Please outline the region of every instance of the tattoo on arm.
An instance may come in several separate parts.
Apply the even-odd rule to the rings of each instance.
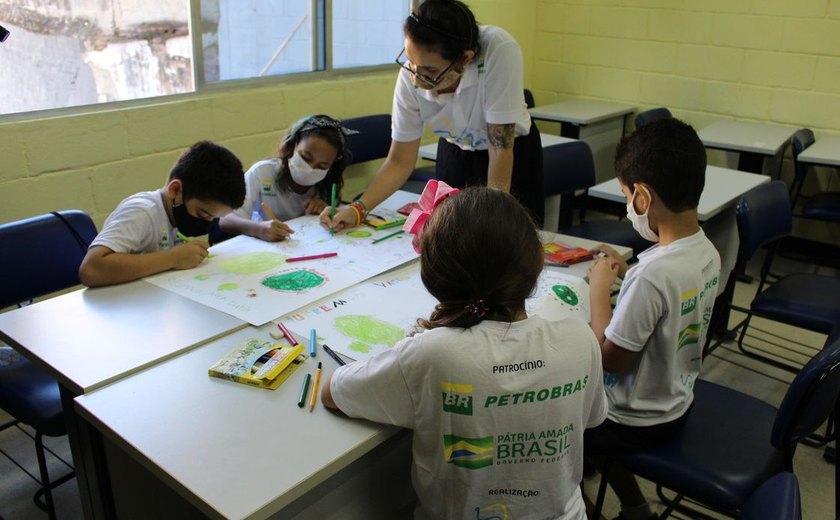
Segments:
[[[514,134],[515,124],[511,123],[509,124],[503,124],[499,125],[495,124],[488,124],[488,138],[492,147],[499,149],[509,149],[513,148],[514,142]]]

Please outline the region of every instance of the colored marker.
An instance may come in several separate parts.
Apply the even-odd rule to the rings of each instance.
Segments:
[[[346,363],[338,354],[325,344],[321,346],[327,354],[331,357],[341,366],[345,365]]]
[[[294,337],[290,332],[282,323],[278,322],[277,324],[278,326],[289,343],[293,346],[298,344]]]
[[[190,237],[188,237],[181,232],[180,231],[176,231],[176,236],[184,242],[188,242],[191,240]]]
[[[336,192],[337,188],[336,183],[333,183],[331,193],[331,205],[330,214],[331,222],[335,218],[336,201]],[[331,224],[330,232],[331,236],[334,235],[334,230]]]
[[[261,202],[261,206],[264,211],[269,218],[276,221],[280,221],[279,220],[273,212],[265,202]]]
[[[379,226],[376,227],[377,230],[383,230],[401,226],[405,223],[405,219],[401,220],[399,220],[386,224]]]
[[[310,331],[310,357],[316,357],[317,354],[316,349],[316,331],[313,327]]]
[[[401,230],[394,232],[385,236],[374,239],[372,243],[375,244],[377,243],[399,235],[404,233],[404,230]]]
[[[314,255],[295,257],[287,258],[285,262],[294,262],[310,260],[326,258],[334,257],[339,254],[336,252],[329,252],[331,253],[326,253]]]
[[[319,385],[322,369],[322,362],[319,362],[315,374],[315,381],[314,381],[312,393],[310,397],[310,412],[312,412],[315,406],[317,400],[317,396]]]
[[[304,378],[299,399],[297,404],[299,408],[303,408],[305,404],[309,386],[311,379],[311,375],[307,373]]]

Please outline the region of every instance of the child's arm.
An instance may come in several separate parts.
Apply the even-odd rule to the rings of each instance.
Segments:
[[[319,198],[315,197],[307,201],[305,205],[305,214],[307,215],[320,214],[328,205],[323,201]]]
[[[591,327],[599,343],[603,346],[605,339],[605,331],[612,317],[611,296],[610,290],[617,276],[618,268],[609,257],[596,259],[590,267],[588,271],[590,290]]]
[[[289,237],[294,232],[288,225],[281,221],[272,219],[263,221],[253,221],[232,213],[220,218],[219,224],[222,231],[232,234],[244,234],[270,242],[283,240]]]
[[[332,377],[331,373],[326,379],[323,384],[321,390],[321,400],[324,406],[328,408],[337,410],[339,409],[332,397],[331,392],[330,385]]]
[[[198,240],[190,240],[188,243],[168,249],[151,253],[134,254],[126,253],[118,253],[105,246],[94,246],[89,249],[79,269],[79,277],[82,284],[92,287],[117,284],[136,280],[147,276],[174,269],[188,269],[198,266],[208,255],[208,243]]]

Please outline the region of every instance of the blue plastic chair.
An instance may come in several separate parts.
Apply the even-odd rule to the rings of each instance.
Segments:
[[[763,484],[753,493],[745,504],[737,520],[801,520],[801,510],[799,486],[796,476],[790,472],[782,472],[771,478]]]
[[[0,296],[0,309],[28,302],[35,298],[78,285],[78,270],[89,244],[97,234],[96,228],[89,215],[77,210],[68,210],[38,216],[0,225],[0,272],[2,276]],[[23,357],[8,365],[0,366],[0,407],[15,419],[0,426],[2,430],[23,423],[35,429],[34,439],[40,474],[40,488],[34,498],[36,505],[48,512],[50,518],[56,518],[51,489],[74,477],[73,472],[51,481],[47,469],[42,436],[61,436],[67,433],[63,416],[58,384],[52,377]]]
[[[343,126],[358,133],[347,136],[347,146],[353,156],[351,164],[355,164],[386,157],[390,148],[391,140],[391,114],[376,114],[346,119],[342,121]]]
[[[746,313],[746,317],[732,329],[739,330],[738,347],[745,355],[795,373],[800,369],[797,365],[772,358],[743,343],[753,315],[827,335],[834,325],[840,322],[840,278],[832,276],[810,273],[797,273],[780,276],[773,273],[771,269],[779,241],[791,233],[792,221],[788,191],[783,181],[775,181],[756,187],[742,196],[736,208],[736,217],[740,241],[739,258],[748,262],[761,247],[770,246],[761,269],[757,291],[748,308],[733,305],[732,309]]]
[[[840,192],[834,191],[819,192],[805,198],[800,195],[808,170],[808,165],[798,161],[799,155],[815,142],[814,134],[810,129],[804,128],[797,131],[792,138],[792,146],[795,176],[791,191],[792,207],[795,207],[799,199],[803,199],[804,203],[800,213],[794,216],[818,220],[824,220],[834,222],[840,222]]]
[[[671,112],[666,108],[662,107],[658,107],[639,113],[635,119],[635,124],[636,130],[649,123],[658,120],[671,118],[672,116]]]
[[[779,408],[740,392],[714,383],[697,380],[694,389],[694,402],[683,428],[673,440],[664,445],[626,455],[620,461],[630,472],[656,483],[661,499],[669,505],[659,518],[666,518],[685,496],[717,511],[732,515],[746,506],[748,500],[761,484],[780,472],[793,472],[793,457],[799,442],[816,430],[836,408],[840,389],[840,326],[829,337],[823,349],[806,364],[792,382]],[[606,478],[602,478],[596,509],[596,517],[600,512],[606,488]],[[663,487],[675,491],[676,497],[672,500],[667,499],[662,492]]]

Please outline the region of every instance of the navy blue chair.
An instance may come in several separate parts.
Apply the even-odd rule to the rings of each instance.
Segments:
[[[601,220],[585,221],[585,212],[587,208],[586,197],[581,205],[580,223],[571,227],[572,205],[574,201],[574,190],[589,188],[595,184],[595,170],[591,149],[583,141],[574,143],[564,143],[544,148],[544,182],[546,196],[566,192],[566,200],[561,200],[561,223],[559,230],[565,234],[628,247],[633,250],[633,258],[653,244],[640,236],[633,228],[631,223],[625,220],[605,219]]]
[[[346,119],[342,121],[343,126],[351,130],[358,132],[347,136],[347,146],[352,155],[352,164],[359,163],[386,157],[390,148],[391,140],[391,114],[376,114]]]
[[[524,101],[525,99],[526,108],[530,109],[535,107],[535,99],[532,92],[528,89],[524,89]]]
[[[737,520],[801,520],[801,507],[798,480],[792,472],[782,472],[771,478],[763,484],[753,493],[745,504]]]
[[[808,170],[808,165],[798,161],[799,154],[815,142],[814,134],[810,129],[804,128],[797,131],[792,138],[792,147],[795,176],[791,191],[792,207],[796,207],[798,200],[803,199],[802,211],[794,215],[799,217],[836,222],[840,222],[840,192],[836,191],[819,192],[807,197],[802,196],[801,192]]]
[[[67,210],[38,216],[0,225],[0,271],[2,278],[0,296],[0,309],[29,302],[35,298],[78,285],[78,270],[89,244],[98,232],[89,215],[77,210]],[[72,471],[58,479],[49,480],[42,436],[61,436],[67,433],[63,415],[58,384],[52,377],[25,358],[20,357],[10,364],[0,367],[0,407],[14,419],[0,426],[0,430],[25,423],[35,430],[34,438],[40,475],[39,489],[34,498],[37,505],[48,512],[50,518],[56,518],[51,490],[75,476]]]
[[[543,168],[544,190],[546,199],[560,195],[560,209],[558,229],[563,230],[572,226],[574,214],[575,191],[586,190],[594,185],[596,181],[594,167],[591,150],[588,144],[582,141],[574,141],[547,146],[543,148]],[[585,197],[580,213],[585,215]],[[548,206],[545,213],[548,214]]]
[[[646,124],[658,120],[671,118],[672,116],[671,112],[666,108],[662,107],[658,107],[639,113],[635,118],[635,125],[636,129],[640,128]]]
[[[629,471],[656,484],[661,498],[669,505],[659,518],[667,518],[683,498],[688,498],[719,512],[733,515],[742,509],[759,486],[779,472],[793,472],[793,457],[799,443],[818,428],[836,408],[840,389],[840,326],[829,337],[823,349],[806,364],[793,380],[779,408],[740,392],[711,382],[697,380],[694,389],[694,402],[684,426],[674,439],[664,445],[627,454],[620,461]],[[602,478],[596,508],[596,518],[600,512],[606,490],[606,478]],[[674,500],[665,499],[663,488],[676,492]]]
[[[740,241],[739,260],[749,261],[760,248],[769,246],[761,269],[756,292],[748,308],[733,305],[731,309],[746,313],[746,317],[734,327],[734,331],[740,330],[738,341],[739,349],[747,356],[795,373],[799,370],[799,366],[792,362],[794,358],[769,357],[764,350],[750,347],[744,343],[752,316],[756,316],[827,335],[834,325],[840,322],[840,277],[809,273],[798,273],[778,275],[771,270],[780,240],[789,235],[792,227],[792,218],[788,191],[783,181],[774,181],[757,187],[742,196],[736,208],[736,217]]]

